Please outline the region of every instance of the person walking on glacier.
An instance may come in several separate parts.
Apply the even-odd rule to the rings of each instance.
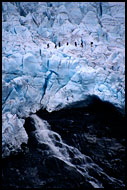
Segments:
[[[91,47],[93,47],[93,42],[91,42]]]
[[[75,46],[77,47],[77,42],[75,42]]]
[[[83,49],[83,40],[81,38],[81,45],[80,45]]]
[[[59,41],[58,45],[60,48],[61,45]]]
[[[89,43],[91,44],[91,54],[93,51],[93,42]]]

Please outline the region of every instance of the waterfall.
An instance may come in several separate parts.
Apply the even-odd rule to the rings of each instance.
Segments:
[[[86,179],[87,179],[90,184],[95,188],[103,188],[103,186],[102,184],[98,179],[101,174],[101,178],[104,178],[113,183],[114,181],[115,185],[117,182],[118,184],[123,183],[119,180],[117,180],[112,177],[110,177],[105,173],[104,173],[103,169],[96,165],[90,157],[81,153],[77,148],[71,146],[64,143],[60,135],[57,133],[51,130],[51,126],[48,123],[48,122],[40,118],[35,114],[33,114],[32,113],[31,118],[34,124],[36,130],[34,132],[35,137],[39,144],[43,145],[47,145],[45,146],[48,147],[48,151],[50,155],[64,162],[66,166],[68,166],[74,169],[75,170]],[[94,173],[93,177],[90,171],[93,171],[91,172]],[[96,179],[94,176],[96,173]]]

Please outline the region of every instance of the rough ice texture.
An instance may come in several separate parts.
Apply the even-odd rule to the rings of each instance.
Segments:
[[[2,99],[3,129],[2,133],[3,141],[3,156],[9,155],[11,151],[17,150],[23,142],[27,143],[28,138],[24,128],[23,129],[24,120],[29,114],[34,113],[41,108],[46,108],[49,112],[60,109],[73,102],[86,99],[90,95],[96,95],[102,100],[106,100],[120,107],[124,107],[125,103],[125,4],[114,2],[110,3],[106,2],[72,2],[68,3],[64,2],[11,2],[3,2],[2,5],[2,88]],[[60,41],[61,47],[54,48],[54,43]],[[13,148],[7,151],[7,147],[10,143]],[[79,46],[82,39],[84,47]],[[74,46],[74,41],[77,41],[78,47]],[[89,46],[91,41],[93,42],[93,47]],[[47,50],[47,43],[51,46]],[[69,43],[68,47],[66,44],[67,40]]]

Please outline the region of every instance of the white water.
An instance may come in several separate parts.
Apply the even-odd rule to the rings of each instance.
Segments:
[[[110,181],[116,183],[123,183],[120,181],[108,176],[107,174],[102,171],[104,170],[97,165],[96,165],[90,157],[83,154],[76,148],[70,146],[63,142],[61,136],[57,133],[51,130],[51,128],[47,121],[40,119],[37,115],[33,114],[31,116],[32,120],[33,119],[36,130],[35,131],[35,136],[39,143],[47,145],[49,149],[49,153],[53,156],[63,161],[64,161],[65,164],[71,167],[77,171],[89,181],[94,188],[103,188],[103,186],[100,181],[99,181],[95,178],[89,175],[89,170],[91,169],[98,174],[107,178],[109,182]]]

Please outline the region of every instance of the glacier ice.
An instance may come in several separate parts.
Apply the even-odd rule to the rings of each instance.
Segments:
[[[2,141],[2,153],[3,157],[10,155],[11,152],[20,151],[22,143],[27,143],[28,139],[28,136],[23,126],[25,121],[26,120],[17,118],[16,114],[12,114],[8,112],[7,112],[3,115],[2,120],[2,134],[4,137]]]
[[[72,2],[68,3],[64,2],[30,2],[3,2],[2,5],[2,112],[4,120],[3,125],[3,141],[5,145],[11,143],[15,150],[20,146],[22,142],[26,142],[28,138],[24,129],[22,119],[27,117],[41,108],[45,108],[49,111],[60,109],[73,102],[86,99],[88,95],[97,95],[100,99],[108,101],[120,107],[125,106],[125,13],[125,4],[114,2]],[[11,137],[4,132],[10,127],[12,121],[11,129]],[[15,141],[16,135],[15,130],[19,129],[19,141]],[[61,47],[54,48],[55,43],[61,41]],[[84,47],[79,47],[82,39]],[[75,40],[79,46],[74,46]],[[7,152],[3,150],[4,157]],[[93,47],[89,44],[93,41]],[[14,119],[17,124],[13,125]],[[49,43],[49,47],[47,50],[47,43]],[[67,47],[66,42],[70,42]],[[7,119],[9,114],[11,119]]]

